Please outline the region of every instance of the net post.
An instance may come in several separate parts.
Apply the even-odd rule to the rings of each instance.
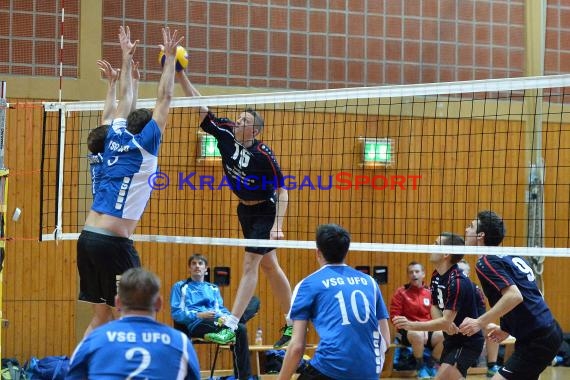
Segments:
[[[59,120],[58,146],[57,157],[57,166],[56,170],[57,174],[56,199],[56,212],[55,229],[53,232],[54,239],[46,239],[56,241],[60,240],[63,216],[62,204],[63,204],[64,169],[65,151],[66,127],[67,107],[65,103],[43,102],[44,112],[58,112]],[[41,233],[40,235],[44,241],[43,235]]]
[[[6,97],[6,82],[1,80],[0,85],[0,167],[0,358],[2,358],[2,331],[7,325],[7,321],[5,322],[3,314],[3,267],[5,255],[5,236],[7,204],[8,184],[8,175],[9,171],[4,166],[4,152],[6,117],[7,104]]]

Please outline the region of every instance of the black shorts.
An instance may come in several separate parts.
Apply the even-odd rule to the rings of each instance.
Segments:
[[[523,340],[516,340],[513,354],[499,371],[500,374],[507,379],[528,380],[537,379],[547,366],[551,364],[552,360],[557,354],[563,338],[563,334],[559,325],[556,321],[552,326],[538,330],[534,332]]]
[[[243,233],[245,239],[270,239],[270,233],[274,223],[276,214],[276,204],[271,200],[266,200],[268,201],[253,205],[245,205],[239,202],[237,209],[237,213]],[[274,247],[249,247],[245,247],[245,251],[263,255],[275,249]]]
[[[401,344],[406,346],[411,347],[411,343],[409,341],[407,337],[408,331],[403,329],[397,331],[401,334]],[[424,344],[424,347],[426,347],[430,349],[430,350],[433,349],[431,342],[433,334],[433,331],[428,331],[428,336],[426,344]]]
[[[333,379],[323,374],[315,368],[309,364],[303,369],[302,369],[300,374],[297,380],[333,380]]]
[[[114,307],[114,299],[117,292],[117,283],[122,273],[131,268],[141,266],[140,258],[130,239],[121,237],[111,236],[83,229],[77,242],[77,264],[80,280],[80,287],[79,300],[94,303],[104,303]]]
[[[482,337],[479,339],[469,339],[468,341],[458,342],[445,339],[443,344],[443,348],[440,361],[441,364],[447,363],[445,364],[455,365],[461,374],[466,378],[468,368],[476,365],[483,348],[484,340]]]

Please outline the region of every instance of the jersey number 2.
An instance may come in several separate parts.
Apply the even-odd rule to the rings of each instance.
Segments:
[[[151,356],[148,350],[141,347],[135,347],[128,350],[125,354],[125,358],[130,361],[134,359],[135,354],[138,353],[142,356],[141,361],[138,367],[134,371],[130,373],[126,379],[129,380],[135,378],[139,374],[145,370],[150,364],[151,360]]]
[[[369,306],[369,302],[364,293],[360,290],[354,290],[351,294],[350,298],[351,306],[352,311],[355,318],[359,323],[365,323],[369,320],[370,314]],[[342,291],[340,291],[333,297],[337,298],[342,318],[342,325],[347,325],[351,324],[348,318],[348,315],[346,305]],[[361,317],[358,312],[357,295],[362,299],[365,312],[364,318]]]

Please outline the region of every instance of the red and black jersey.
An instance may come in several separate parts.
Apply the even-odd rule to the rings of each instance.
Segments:
[[[226,118],[216,118],[214,114],[209,112],[200,125],[203,130],[216,138],[218,148],[220,152],[225,176],[220,186],[227,185],[241,200],[265,200],[274,199],[276,188],[283,186],[283,176],[280,168],[270,148],[261,142],[255,140],[252,146],[247,148],[236,141],[233,131],[234,122]]]
[[[479,315],[483,315],[486,311],[486,299],[482,290],[479,286],[475,285],[475,290],[478,307],[479,313]]]
[[[471,280],[465,276],[455,263],[446,273],[440,274],[436,271],[433,272],[431,282],[432,303],[442,311],[449,310],[457,312],[454,322],[458,327],[466,317],[475,318],[479,317],[478,303],[475,286]],[[478,333],[470,337],[468,337],[462,334],[448,335],[444,332],[446,340],[453,341],[458,343],[465,342],[484,338],[480,330]]]
[[[506,256],[488,255],[478,259],[476,267],[477,274],[484,292],[488,299],[491,306],[495,305],[502,296],[502,289],[515,284],[523,297],[523,301],[500,319],[501,328],[519,340],[523,340],[535,331],[554,325],[554,317],[545,302],[536,284],[534,274],[531,268],[522,257],[514,256]]]

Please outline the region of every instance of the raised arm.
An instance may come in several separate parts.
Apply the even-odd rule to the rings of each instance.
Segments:
[[[183,40],[183,36],[179,37],[176,29],[171,35],[170,29],[167,27],[162,29],[165,58],[165,62],[163,66],[163,70],[158,88],[157,101],[153,113],[153,118],[162,132],[165,128],[171,101],[172,100],[174,83],[176,52],[177,45]]]
[[[187,97],[197,97],[201,96],[201,95],[194,85],[191,82],[184,71],[182,70],[176,73],[176,80],[181,86],[184,92]],[[200,106],[200,120],[203,120],[206,116],[209,110],[207,106]]]
[[[132,63],[132,86],[133,98],[131,103],[131,107],[130,112],[134,111],[137,107],[136,106],[138,99],[138,93],[140,77],[139,66],[139,62],[137,61]]]
[[[133,96],[132,87],[132,58],[134,54],[138,40],[133,43],[130,38],[130,30],[128,26],[124,28],[121,25],[119,35],[119,39],[122,52],[122,66],[119,84],[119,103],[115,114],[115,118],[127,118],[131,109]]]
[[[120,70],[114,69],[108,61],[104,60],[97,60],[97,65],[105,78],[107,79],[108,83],[107,95],[106,95],[101,121],[101,125],[106,125],[111,124],[113,118],[115,114],[117,106],[116,99],[116,83],[119,78]]]

